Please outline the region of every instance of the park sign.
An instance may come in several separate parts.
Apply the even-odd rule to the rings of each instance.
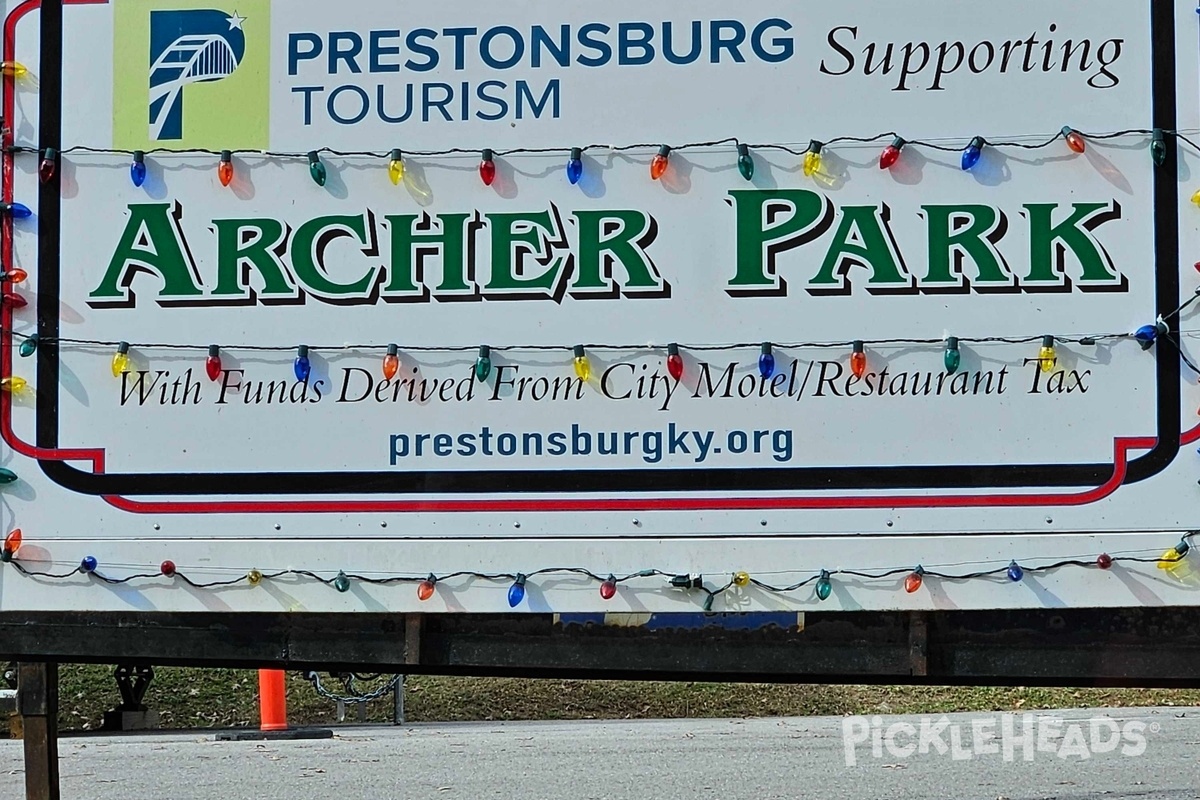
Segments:
[[[380,2],[118,0],[6,3],[3,369],[4,532],[0,601],[5,609],[607,612],[982,608],[1195,604],[1187,546],[1200,498],[1193,311],[1197,226],[1198,20],[1190,4],[1141,0],[1023,0],[965,8],[960,2],[660,3],[465,2],[406,7]]]

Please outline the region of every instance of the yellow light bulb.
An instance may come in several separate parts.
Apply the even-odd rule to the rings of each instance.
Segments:
[[[113,378],[120,378],[122,373],[130,371],[130,343],[126,342],[120,342],[116,347],[116,353],[113,354]]]
[[[1041,371],[1045,373],[1049,373],[1053,371],[1056,365],[1056,352],[1053,335],[1043,337],[1042,345],[1039,351],[1039,363]]]
[[[247,575],[248,583],[252,586],[257,586],[262,582],[263,576],[261,572],[257,569],[252,569]]]
[[[4,74],[19,78],[24,76],[28,73],[28,69],[24,65],[19,62],[13,61],[0,62],[0,71]]]
[[[743,588],[749,585],[751,580],[750,575],[744,571],[739,571],[734,574],[733,579],[733,584],[739,588]]]
[[[1200,188],[1191,196],[1191,202],[1196,205],[1200,207]]]
[[[822,159],[821,152],[824,146],[819,141],[811,140],[803,161],[803,169],[805,177],[810,177],[820,172],[822,164]]]
[[[583,345],[577,345],[574,349],[574,359],[573,361],[575,373],[581,381],[586,382],[589,380],[591,373],[590,361],[585,352]]]
[[[389,155],[388,170],[389,178],[394,185],[399,185],[402,181],[404,177],[404,166],[402,152],[400,149],[392,149]]]
[[[805,154],[804,165],[804,173],[806,177],[810,177],[814,174],[820,171],[821,163],[821,157],[819,153],[810,152]]]
[[[18,376],[10,376],[0,380],[0,389],[9,393],[21,393],[27,388],[28,384],[27,380]]]
[[[1187,541],[1182,541],[1168,551],[1164,551],[1162,555],[1158,558],[1158,569],[1167,571],[1173,573],[1180,569],[1183,564],[1183,560],[1188,553],[1189,549]]]
[[[1157,568],[1170,572],[1174,572],[1180,566],[1185,556],[1173,547],[1163,552],[1157,563]]]

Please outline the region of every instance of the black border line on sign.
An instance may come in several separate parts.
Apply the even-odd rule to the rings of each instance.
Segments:
[[[838,467],[784,467],[691,469],[363,472],[165,473],[90,473],[58,460],[39,460],[42,471],[55,483],[81,494],[147,496],[224,495],[455,494],[683,492],[941,489],[1096,486],[1111,478],[1116,465],[1111,463]],[[59,191],[39,192],[38,333],[44,344],[38,349],[36,441],[39,448],[57,448],[59,435],[59,320],[61,201]],[[1177,142],[1168,136],[1165,163],[1154,168],[1155,302],[1158,314],[1167,314],[1179,304],[1179,262]],[[1160,473],[1174,460],[1180,448],[1180,358],[1170,346],[1155,348],[1157,396],[1157,442],[1149,452],[1129,463],[1125,483],[1139,482]],[[40,148],[61,149],[63,0],[44,0],[41,4]],[[1154,127],[1172,131],[1176,126],[1175,4],[1167,0],[1149,0]]]

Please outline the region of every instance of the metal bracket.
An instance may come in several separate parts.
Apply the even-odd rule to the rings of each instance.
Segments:
[[[143,702],[144,697],[154,677],[153,667],[147,666],[118,665],[114,671],[114,675],[121,698],[121,704],[114,710],[121,711],[146,711],[147,709]]]

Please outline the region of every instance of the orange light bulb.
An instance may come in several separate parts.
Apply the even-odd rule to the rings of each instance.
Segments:
[[[382,372],[385,380],[391,380],[396,374],[399,366],[398,351],[398,346],[395,344],[388,344],[387,351],[382,363]]]
[[[671,149],[668,145],[663,145],[651,161],[650,170],[650,175],[653,180],[658,180],[664,175],[667,169]]]
[[[866,371],[867,365],[867,361],[864,348],[864,343],[861,341],[854,341],[850,362],[851,370],[853,375],[858,378],[862,378]]]
[[[3,550],[10,558],[16,555],[22,544],[23,535],[20,528],[15,528],[5,538]]]
[[[417,589],[417,596],[420,601],[426,601],[430,599],[434,593],[437,580],[432,574],[429,577],[419,583]]]

